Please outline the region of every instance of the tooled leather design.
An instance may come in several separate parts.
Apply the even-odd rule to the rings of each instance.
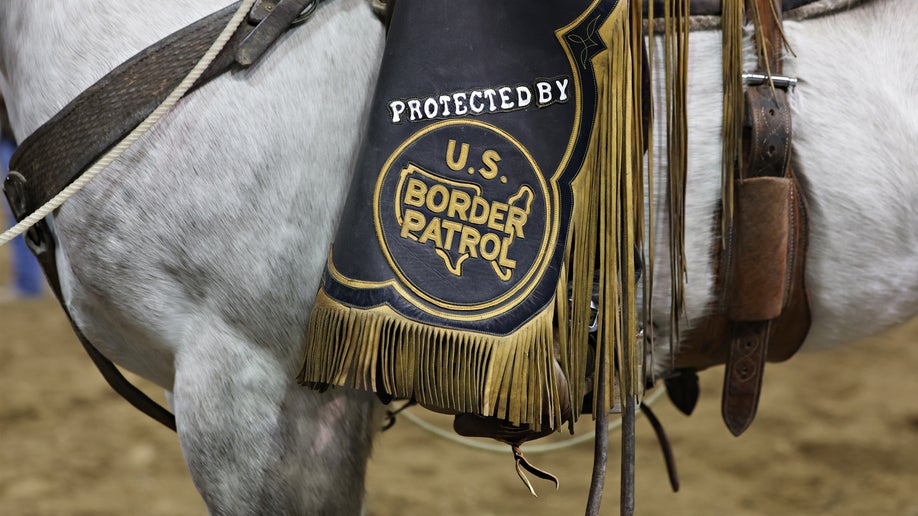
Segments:
[[[790,161],[792,133],[791,116],[785,90],[772,90],[767,83],[747,90],[747,106],[750,124],[750,134],[746,141],[756,143],[746,147],[748,162],[744,177],[783,176]]]
[[[722,415],[727,427],[737,437],[750,426],[757,410],[764,370],[770,321],[751,323],[738,323],[733,330],[738,333],[731,341],[725,376],[723,396]]]

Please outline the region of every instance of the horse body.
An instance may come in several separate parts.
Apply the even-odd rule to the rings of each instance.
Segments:
[[[913,57],[918,45],[914,25],[918,20],[913,4],[899,0],[883,0],[853,11],[811,21],[786,23],[786,31],[793,45],[807,50],[786,61],[786,72],[800,77],[802,82],[791,99],[795,126],[794,151],[808,194],[811,215],[810,256],[807,265],[814,322],[805,345],[808,349],[828,348],[882,332],[918,315],[918,186],[918,90],[918,64]]]
[[[320,394],[294,384],[306,321],[344,196],[382,46],[382,28],[364,0],[323,1],[309,24],[287,34],[253,70],[224,75],[187,97],[129,152],[57,212],[53,220],[59,239],[59,265],[66,305],[87,337],[112,360],[172,391],[181,445],[196,485],[214,514],[270,513],[356,514],[378,406],[372,395],[339,389]],[[918,67],[915,63],[917,14],[909,0],[878,0],[865,7],[821,19],[786,23],[785,32],[798,57],[786,61],[785,73],[802,79],[793,95],[795,166],[807,191],[811,221],[808,282],[814,321],[805,347],[828,348],[897,325],[918,313],[918,228],[918,170],[913,153],[918,136]],[[88,0],[79,4],[25,0],[0,4],[0,85],[20,141],[90,84],[136,52],[169,33],[225,5],[225,0],[114,3]],[[719,208],[721,148],[720,32],[711,31],[692,34],[686,249],[688,268],[686,318],[689,329],[711,309],[713,298],[715,214]],[[664,215],[657,213],[656,319],[665,322],[669,306]],[[662,174],[657,170],[658,211],[666,191]],[[669,348],[664,330],[659,350]]]
[[[295,384],[304,328],[343,199],[366,105],[380,57],[383,29],[364,0],[339,0],[323,3],[308,24],[287,34],[253,70],[222,75],[188,98],[136,146],[58,212],[54,220],[61,251],[58,257],[65,301],[80,329],[110,359],[171,391],[181,445],[196,484],[214,514],[357,514],[361,503],[365,465],[376,420],[374,395],[338,390],[321,395]],[[25,137],[77,94],[126,59],[163,36],[227,5],[221,0],[208,2],[108,3],[17,2],[0,7],[1,33],[15,36],[3,45],[3,90],[19,140]]]

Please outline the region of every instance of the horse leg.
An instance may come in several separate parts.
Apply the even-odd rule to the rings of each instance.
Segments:
[[[218,323],[209,325],[196,335],[194,345],[185,346],[177,358],[173,400],[181,446],[191,475],[211,514],[273,514],[352,515],[360,513],[363,499],[365,472],[373,434],[379,426],[379,405],[372,395],[343,389],[319,393],[295,384],[289,364],[240,337],[227,325]]]

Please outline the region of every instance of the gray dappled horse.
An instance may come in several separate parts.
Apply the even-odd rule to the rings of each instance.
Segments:
[[[57,258],[65,302],[82,331],[113,361],[171,391],[181,447],[197,488],[213,514],[355,514],[360,510],[367,459],[380,408],[373,395],[336,388],[321,394],[296,385],[304,327],[344,196],[383,42],[383,27],[364,0],[323,1],[307,25],[287,34],[254,70],[221,76],[187,98],[127,154],[57,212],[54,221],[60,242]],[[900,324],[918,313],[918,46],[918,11],[911,0],[876,0],[854,10],[802,22],[786,21],[785,32],[798,58],[786,60],[784,73],[801,79],[791,98],[794,117],[795,167],[807,190],[811,221],[808,279],[814,320],[805,348],[829,348]],[[169,33],[227,5],[227,0],[132,2],[13,0],[0,3],[0,90],[7,101],[16,136],[21,141],[80,92],[129,57]],[[690,119],[686,246],[688,277],[685,306],[689,328],[705,314],[714,299],[712,246],[715,236],[713,217],[719,205],[721,147],[720,32],[703,30],[691,36]],[[668,309],[668,267],[657,264],[657,311]],[[667,256],[663,228],[658,228],[658,257]],[[658,332],[660,351],[669,349],[664,327]]]

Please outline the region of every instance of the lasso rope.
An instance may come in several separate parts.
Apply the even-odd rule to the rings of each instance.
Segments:
[[[72,183],[33,213],[14,226],[0,234],[0,248],[29,229],[59,207],[92,180],[131,147],[137,140],[151,129],[164,115],[168,113],[193,85],[222,50],[245,18],[256,0],[242,0],[240,5],[223,30],[195,66],[161,104],[143,121]]]
[[[406,410],[399,415],[420,428],[448,441],[470,448],[491,452],[503,454],[511,453],[511,449],[505,444],[500,444],[478,441],[471,438],[461,436],[451,431],[445,430]],[[592,440],[595,435],[595,429],[582,435],[561,442],[542,444],[524,445],[526,454],[536,454],[549,453],[572,447]],[[652,406],[666,390],[659,389],[651,394],[642,403]],[[623,419],[619,418],[609,424],[608,428],[610,432],[620,428]]]

